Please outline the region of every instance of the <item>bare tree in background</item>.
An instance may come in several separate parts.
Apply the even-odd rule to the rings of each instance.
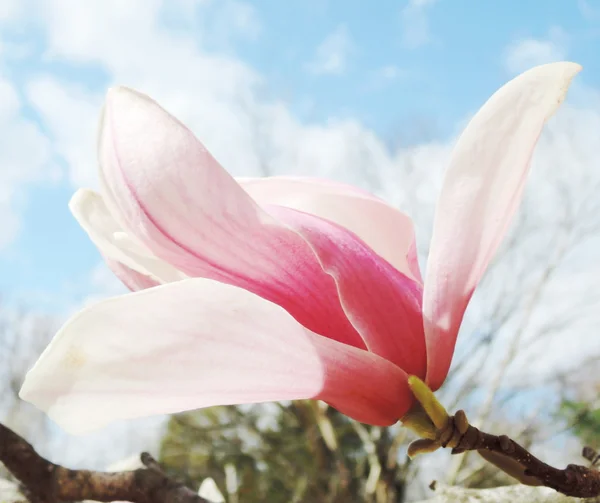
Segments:
[[[570,430],[587,445],[596,451],[600,451],[600,358],[588,358],[576,371],[563,374],[559,378],[564,380],[565,384],[561,398],[560,414],[566,421],[566,428]]]
[[[27,311],[5,307],[0,307],[0,413],[2,417],[2,422],[22,435],[32,439],[41,451],[48,451],[49,430],[50,424],[46,415],[30,404],[20,400],[18,394],[26,373],[49,342],[57,327],[53,319],[46,316],[33,314]]]

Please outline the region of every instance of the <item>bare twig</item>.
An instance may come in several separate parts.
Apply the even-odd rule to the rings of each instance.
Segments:
[[[420,440],[422,444],[426,442],[452,448],[452,454],[458,454],[468,451],[477,451],[483,458],[497,466],[521,482],[530,486],[542,485],[553,489],[568,496],[583,498],[600,497],[600,472],[593,467],[570,464],[564,469],[557,469],[545,463],[534,456],[525,448],[505,435],[498,436],[483,432],[469,423],[463,411],[459,411],[453,416],[449,417],[446,426],[438,432],[435,440]],[[583,452],[589,459],[591,450],[587,449]]]
[[[589,503],[595,503],[600,502],[600,498],[591,500],[577,500],[552,491],[551,489],[543,487],[530,487],[522,485],[516,485],[501,487],[490,489],[467,489],[460,487],[447,486],[440,484],[432,484],[435,494],[431,499],[421,501],[418,503],[534,503],[575,503],[581,501],[585,501]]]
[[[90,500],[107,502],[121,500],[136,503],[210,503],[190,489],[168,477],[162,470],[157,462],[146,452],[140,457],[146,468],[130,471],[112,473],[86,470],[72,470],[55,464],[41,457],[29,443],[4,425],[0,424],[0,460],[6,467],[24,486],[24,491],[32,503],[54,503]]]

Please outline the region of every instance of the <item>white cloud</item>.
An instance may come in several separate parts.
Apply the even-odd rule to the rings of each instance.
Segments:
[[[95,156],[95,141],[97,132],[98,116],[102,101],[102,95],[91,93],[77,85],[61,82],[50,76],[34,77],[27,85],[26,90],[29,101],[39,114],[46,127],[51,133],[57,153],[63,157],[68,164],[71,179],[74,184],[91,187],[96,187],[97,181],[97,166]]]
[[[352,49],[352,44],[348,30],[346,26],[340,25],[336,30],[329,34],[317,48],[314,59],[307,65],[307,69],[312,73],[319,75],[329,74],[330,75],[337,75],[342,73],[346,70],[349,54]]]
[[[0,3],[0,21],[4,21],[12,19],[18,15],[21,11],[21,4],[23,3],[18,0],[3,0]]]
[[[239,175],[255,175],[261,173],[267,156],[270,169],[280,172],[320,172],[348,178],[347,160],[355,154],[364,161],[366,153],[374,149],[377,157],[385,157],[384,149],[357,121],[333,121],[325,125],[304,125],[293,117],[288,107],[276,101],[265,101],[258,98],[261,76],[248,66],[231,57],[211,54],[197,45],[194,31],[169,31],[160,26],[156,17],[161,12],[157,2],[151,3],[140,20],[134,8],[116,10],[107,2],[90,2],[85,5],[67,0],[52,0],[46,14],[49,45],[47,57],[76,63],[95,64],[108,73],[110,83],[129,85],[148,93],[174,114],[187,123],[229,171]],[[38,76],[26,87],[32,103],[52,133],[58,151],[69,163],[72,183],[77,186],[96,184],[95,128],[100,108],[100,97],[77,86],[49,76]],[[343,27],[335,39],[346,37]],[[342,147],[347,144],[352,145],[351,152],[346,152]],[[114,35],[108,39],[105,35],[106,31]]]
[[[252,69],[232,57],[212,55],[198,47],[195,28],[168,30],[160,25],[161,2],[138,1],[122,2],[113,0],[82,2],[68,0],[52,0],[44,4],[45,25],[48,37],[47,59],[80,64],[92,64],[108,74],[110,84],[128,85],[148,93],[189,124],[222,161],[231,166],[247,166],[247,145],[250,138],[244,139],[244,124],[239,123],[243,103],[253,107],[255,91],[260,79]],[[42,116],[56,142],[56,147],[70,164],[71,178],[75,185],[94,185],[96,164],[95,133],[102,97],[69,82],[60,81],[52,76],[37,76],[27,87],[33,105]],[[232,142],[241,138],[237,149],[231,149]]]
[[[115,9],[112,1],[83,3],[66,0],[53,0],[47,14],[47,25],[49,41],[49,57],[72,62],[94,63],[107,73],[111,84],[129,85],[151,95],[192,127],[195,131],[223,162],[237,166],[247,164],[245,150],[248,139],[243,140],[245,125],[241,123],[242,105],[254,107],[255,90],[260,80],[255,72],[235,58],[210,54],[198,47],[194,30],[166,30],[159,24],[160,4],[138,1],[140,9],[134,7],[135,2],[127,2],[128,9]],[[65,115],[80,115],[70,121],[84,120],[82,103],[74,102],[69,106],[52,113],[64,116],[48,120],[55,124],[66,121]],[[99,110],[98,103],[96,111],[86,108],[85,125],[95,123]],[[72,140],[65,139],[64,152],[77,148]],[[95,163],[95,152],[89,147],[89,160]],[[232,142],[242,137],[237,149],[231,149]],[[108,31],[112,37],[105,37]]]
[[[409,48],[414,49],[429,44],[432,39],[428,15],[430,10],[437,0],[409,0],[407,4],[401,11],[400,17],[402,29],[402,40],[404,45]]]
[[[529,38],[525,38],[517,40],[510,45],[505,52],[504,59],[504,65],[508,72],[515,74],[520,73],[532,67],[542,64],[564,60],[566,58],[568,50],[568,42],[566,34],[559,28],[552,28],[545,38],[541,39]]]
[[[389,64],[375,70],[369,83],[369,87],[374,90],[379,90],[403,78],[407,75],[406,71],[395,65]]]
[[[252,40],[258,37],[262,29],[260,20],[255,8],[248,3],[234,0],[228,0],[221,3],[216,22],[213,23],[213,32],[216,36],[220,33],[229,33],[235,36]]]
[[[16,90],[12,84],[6,80],[0,78],[0,136],[1,140],[0,161],[0,249],[9,245],[17,236],[21,223],[20,219],[21,207],[24,203],[24,189],[28,184],[38,182],[44,179],[54,179],[58,173],[51,167],[50,146],[48,139],[40,130],[34,122],[24,117],[21,113],[22,104]]]

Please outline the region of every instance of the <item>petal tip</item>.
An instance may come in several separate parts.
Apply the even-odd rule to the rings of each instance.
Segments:
[[[112,98],[117,96],[121,94],[128,94],[134,91],[130,88],[126,86],[116,85],[118,86],[113,86],[109,87],[106,94],[107,98]]]
[[[58,412],[60,408],[54,400],[50,398],[51,394],[49,390],[39,386],[39,381],[41,377],[31,376],[31,371],[26,376],[18,395],[20,399],[33,405],[40,410],[47,414],[47,416],[63,430],[67,433],[74,436],[80,436],[88,434],[101,429],[109,424],[105,421],[100,421],[96,418],[92,419],[86,416],[82,416],[72,413]]]
[[[27,375],[18,393],[18,397],[22,400],[31,403],[30,395],[29,390],[30,392],[30,387],[28,384],[28,380]]]
[[[584,68],[581,64],[569,61],[561,61],[557,62],[547,63],[535,66],[522,73],[529,74],[533,73],[538,74],[545,74],[552,73],[557,76],[561,76],[569,80],[573,78],[578,73]]]
[[[80,188],[72,195],[70,200],[68,204],[69,209],[70,209],[72,213],[74,209],[80,207],[87,199],[99,196],[96,192],[91,189],[84,188]]]
[[[557,69],[560,69],[564,83],[564,87],[565,93],[570,84],[572,80],[579,72],[583,70],[583,66],[577,63],[565,61],[554,64]]]
[[[559,74],[557,84],[559,88],[557,93],[555,106],[551,109],[549,114],[547,115],[547,119],[553,115],[564,101],[566,97],[569,88],[573,79],[583,68],[581,65],[571,62],[556,63],[556,68]]]
[[[529,76],[535,81],[547,82],[547,96],[549,100],[553,100],[553,106],[550,107],[546,116],[546,121],[554,114],[565,99],[569,88],[573,79],[583,68],[580,64],[567,61],[551,63],[537,66],[524,73],[521,77]]]
[[[132,103],[143,101],[144,102],[154,102],[148,95],[129,87],[125,86],[115,86],[109,88],[106,94],[106,103],[111,104],[118,100],[121,107],[124,101],[128,101]]]

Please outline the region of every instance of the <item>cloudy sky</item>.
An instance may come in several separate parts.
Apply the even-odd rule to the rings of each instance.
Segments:
[[[117,84],[129,85],[149,94],[189,125],[229,171],[238,175],[270,173],[316,174],[353,181],[354,166],[367,152],[372,163],[392,170],[406,146],[419,142],[432,146],[416,169],[425,175],[445,158],[445,152],[463,123],[496,88],[520,71],[540,63],[564,59],[575,60],[585,66],[569,98],[572,107],[586,107],[585,122],[571,114],[564,122],[575,136],[580,132],[594,149],[580,162],[593,167],[597,142],[590,133],[590,124],[598,125],[600,77],[600,3],[595,0],[474,2],[470,0],[417,0],[365,2],[360,0],[4,0],[0,1],[0,265],[0,291],[2,295],[49,312],[67,312],[89,297],[119,291],[100,264],[100,257],[68,212],[67,202],[78,186],[96,187],[95,137],[98,114],[107,87]]]

